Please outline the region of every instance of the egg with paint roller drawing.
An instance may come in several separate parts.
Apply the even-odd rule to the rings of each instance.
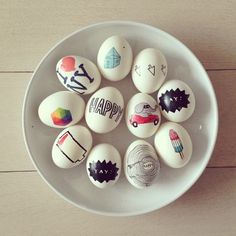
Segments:
[[[56,73],[59,80],[62,84],[65,87],[69,90],[77,93],[83,95],[90,94],[97,90],[100,85],[101,81],[101,76],[99,71],[96,65],[91,61],[81,56],[70,55],[64,57],[59,60],[56,66]]]
[[[105,78],[111,81],[118,81],[123,79],[127,76],[131,69],[133,57],[132,49],[130,45],[126,39],[121,36],[119,36],[115,35],[108,38],[103,42],[98,52],[97,61],[97,65],[103,76]]]
[[[87,103],[85,111],[85,119],[89,128],[97,133],[107,133],[113,130],[117,127],[120,122],[123,115],[124,107],[124,100],[122,95],[120,91],[113,87],[104,87],[97,91],[92,95]]]

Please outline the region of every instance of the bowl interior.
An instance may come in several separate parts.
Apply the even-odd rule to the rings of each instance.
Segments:
[[[218,124],[218,115],[215,94],[210,81],[203,67],[193,54],[179,41],[165,32],[149,26],[131,22],[108,22],[90,26],[79,31],[68,37],[55,46],[43,59],[36,70],[29,85],[25,98],[23,114],[23,126],[26,145],[33,162],[41,175],[48,184],[62,196],[79,207],[98,213],[112,215],[135,215],[151,211],[162,207],[175,200],[187,190],[199,177],[209,161],[216,139]],[[57,91],[65,90],[58,80],[55,71],[56,62],[63,56],[72,54],[86,57],[95,63],[98,50],[102,42],[111,35],[120,35],[125,37],[131,45],[135,56],[140,50],[149,47],[159,48],[167,58],[168,70],[167,80],[174,79],[180,79],[187,83],[192,89],[196,98],[196,108],[192,118],[181,124],[189,131],[193,144],[193,153],[192,158],[188,165],[180,169],[171,169],[162,164],[161,172],[158,179],[154,185],[144,190],[137,190],[126,181],[123,171],[117,184],[108,189],[102,190],[95,187],[88,179],[84,162],[79,166],[72,169],[60,169],[53,164],[51,156],[51,148],[54,140],[61,130],[47,127],[40,122],[37,113],[38,106],[45,97]],[[123,117],[119,126],[113,131],[105,135],[97,135],[93,133],[93,141],[94,145],[105,142],[110,143],[117,147],[123,157],[126,149],[131,142],[137,139],[128,131]],[[113,83],[103,79],[100,87],[109,86],[117,87],[122,92],[126,104],[131,96],[139,91],[133,86],[130,74],[123,81]],[[153,144],[153,137],[146,140]],[[89,96],[83,96],[87,102]],[[86,126],[84,119],[80,123]],[[156,100],[156,92],[152,95]]]

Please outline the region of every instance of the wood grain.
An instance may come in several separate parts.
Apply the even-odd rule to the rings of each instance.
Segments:
[[[236,188],[232,188],[236,183],[236,169],[207,169],[197,183],[183,196],[175,202],[166,207],[152,213],[144,215],[132,217],[124,217],[120,218],[99,216],[86,212],[75,207],[66,202],[54,193],[41,179],[37,173],[8,173],[0,175],[0,184],[1,188],[0,195],[1,200],[0,205],[0,223],[1,235],[7,236],[10,235],[72,235],[95,235],[99,236],[108,235],[134,235],[138,236],[145,235],[178,235],[185,236],[190,235],[195,236],[210,236],[235,235],[236,230],[235,219],[236,203],[235,205],[236,192]]]
[[[34,169],[24,147],[21,124],[21,116],[23,99],[27,84],[31,76],[31,73],[8,73],[6,74],[0,74],[0,98],[2,102],[0,109],[0,116],[1,120],[0,127],[1,132],[0,141],[2,145],[1,150],[3,154],[0,160],[0,171],[15,170],[30,170]],[[236,76],[236,71],[211,71],[209,74],[215,88],[218,101],[220,122],[218,138],[214,153],[210,162],[209,166],[213,167],[218,166],[236,166],[236,146],[235,148],[236,132],[235,120],[236,114],[236,96],[235,98],[236,84],[234,81]],[[226,82],[229,86],[225,86]]]
[[[0,14],[0,24],[1,28],[0,33],[0,71],[33,71],[36,66],[45,53],[57,42],[70,33],[90,24],[110,20],[131,20],[146,23],[162,29],[174,35],[189,47],[199,58],[207,69],[223,69],[236,68],[236,46],[235,42],[236,34],[235,28],[236,22],[236,10],[235,1],[231,0],[220,2],[216,0],[201,1],[189,0],[176,1],[176,0],[159,1],[149,0],[138,0],[120,1],[112,0],[88,1],[84,0],[76,1],[69,1],[60,0],[56,2],[44,0],[40,1],[32,1],[28,0],[22,1],[8,0],[10,1],[1,1]]]

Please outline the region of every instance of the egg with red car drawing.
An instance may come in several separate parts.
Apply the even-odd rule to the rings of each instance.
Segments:
[[[171,121],[176,122],[182,122],[186,120],[191,117],[194,111],[195,107],[195,97],[192,90],[187,84],[182,81],[178,80],[170,80],[165,83],[160,89],[157,96],[158,103],[160,107],[161,112],[165,118]]]
[[[93,148],[90,152],[90,153],[87,159],[86,167],[88,176],[90,180],[96,187],[101,188],[106,188],[111,186],[115,184],[119,178],[121,170],[121,157],[117,149],[113,146],[111,144],[103,143],[104,144],[99,144],[94,147]]]
[[[69,90],[77,93],[82,95],[83,94],[90,94],[97,90],[100,85],[101,81],[101,76],[99,71],[96,65],[91,61],[83,57],[79,56],[71,55],[69,55],[64,57],[59,60],[56,66],[56,73],[59,80],[62,84],[65,87]]]
[[[129,101],[126,108],[126,113],[125,117],[127,126],[130,132],[136,136],[142,138],[146,138],[151,136],[156,132],[160,125],[161,119],[160,111],[156,102],[150,95],[142,93],[138,93],[133,96]]]
[[[161,51],[157,49],[153,48],[147,48],[143,50],[135,57],[132,69],[132,79],[134,84],[139,91],[143,93],[147,93],[149,94],[154,92],[158,90],[164,81],[166,77],[167,73],[167,63],[165,57]]]
[[[192,154],[192,143],[191,138],[189,134],[185,128],[179,124],[172,122],[167,122],[163,124],[162,124],[155,136],[154,140],[155,148],[161,159],[167,166],[174,168],[180,168],[184,166],[190,161]]]
[[[113,87],[104,87],[97,91],[92,95],[87,103],[85,111],[85,119],[90,129],[97,133],[107,133],[115,129],[119,124],[123,115],[124,107],[124,100],[122,95],[120,91]]]
[[[45,125],[56,128],[65,128],[73,125],[80,121],[84,114],[85,107],[85,103],[83,99],[77,94],[69,91],[61,91],[54,93],[44,99],[41,103],[38,109],[38,114],[40,119]]]
[[[127,76],[131,69],[133,57],[132,49],[130,45],[126,39],[121,36],[119,36],[115,35],[108,38],[103,42],[98,52],[97,61],[97,65],[103,76],[105,78],[111,81],[118,81],[123,79]]]
[[[90,132],[86,127],[78,125],[77,125],[66,128],[62,131],[57,137],[53,145],[52,150],[52,158],[55,165],[61,168],[71,168],[79,165],[87,156],[92,146],[92,136]]]

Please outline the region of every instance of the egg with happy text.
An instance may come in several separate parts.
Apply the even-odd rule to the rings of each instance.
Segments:
[[[45,125],[56,128],[65,128],[69,126],[73,125],[80,121],[84,114],[85,107],[85,103],[83,99],[77,94],[69,91],[60,91],[55,93],[54,93],[44,99],[41,103],[38,109],[38,114],[40,119]]]
[[[86,58],[79,56],[71,55],[63,57],[59,60],[56,66],[56,73],[59,80],[62,84],[65,87],[69,90],[75,92],[79,94],[90,94],[92,93],[99,88],[101,81],[101,76],[99,71],[96,65],[91,61]]]
[[[152,146],[152,145],[147,142],[143,140],[135,140],[137,141],[132,142],[127,149],[124,159],[124,169],[125,175],[127,179],[134,187],[139,188],[144,188],[153,185],[160,171],[160,163],[157,155],[155,150]]]
[[[151,136],[156,132],[160,125],[161,119],[161,115],[157,104],[154,98],[147,94],[142,93],[138,93],[133,96],[129,101],[126,107],[126,113],[125,117],[127,126],[130,132],[136,136],[140,138],[146,138]]]
[[[131,47],[126,39],[120,36],[115,35],[110,37],[103,42],[98,52],[97,60],[97,64],[101,73],[102,73],[103,77],[109,80],[114,81],[118,81],[123,79],[127,76],[131,69],[133,57],[133,55]]]
[[[66,128],[62,131],[57,137],[53,145],[52,150],[52,158],[55,165],[61,168],[71,168],[79,165],[87,156],[92,146],[92,136],[90,132],[86,127],[78,125],[77,125]]]
[[[103,143],[105,144],[99,144],[94,147],[93,148],[90,152],[90,153],[87,159],[86,167],[88,176],[90,180],[96,187],[101,188],[106,188],[111,186],[115,184],[119,178],[121,170],[121,158],[119,153],[117,149],[113,146],[109,144]]]
[[[158,90],[164,81],[166,77],[167,73],[167,64],[166,59],[162,52],[160,50],[153,48],[147,48],[138,53],[139,54],[135,57],[132,69],[132,79],[134,84],[139,91],[143,93],[147,93],[149,94],[154,92]]]
[[[123,115],[124,107],[124,100],[122,95],[119,90],[113,87],[104,87],[99,90],[92,95],[87,103],[85,111],[85,119],[90,129],[97,133],[107,133],[111,131],[117,127],[120,122]]]
[[[195,107],[195,97],[192,90],[187,84],[182,81],[178,80],[169,80],[162,86],[158,92],[157,97],[158,103],[160,107],[161,112],[165,118],[171,121],[176,122],[182,122],[190,118],[192,115],[194,111]]]
[[[155,136],[154,142],[156,150],[163,162],[168,166],[174,168],[179,168],[183,167],[190,161],[192,154],[192,142],[189,134],[185,128],[179,124],[172,122],[167,122],[163,124],[162,124]]]

